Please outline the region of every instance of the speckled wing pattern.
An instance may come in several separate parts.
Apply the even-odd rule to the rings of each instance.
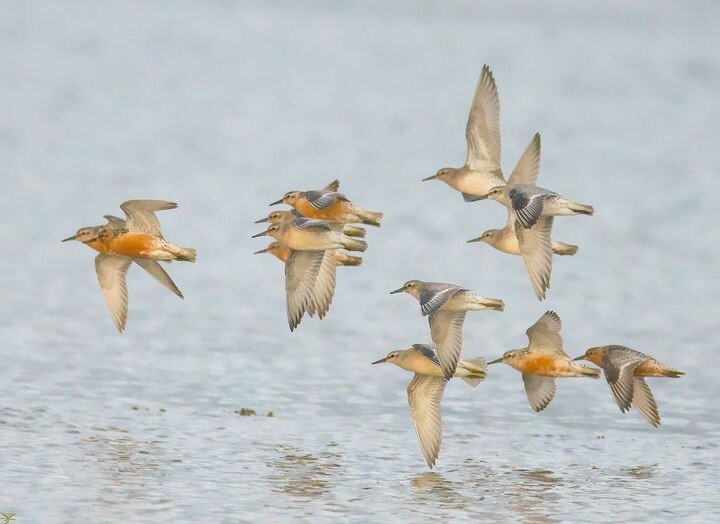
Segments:
[[[500,113],[500,103],[496,85],[493,75],[488,66],[484,64],[477,86],[471,107],[466,128],[467,153],[466,166],[473,170],[501,170],[501,141],[499,117]]]
[[[127,317],[128,305],[128,298],[126,280],[126,273],[132,261],[130,258],[103,254],[98,254],[95,259],[95,265],[98,281],[103,293],[104,298],[111,317],[118,331],[122,332],[125,327]]]
[[[422,353],[424,357],[425,357],[429,360],[434,364],[440,366],[440,363],[436,353],[433,347],[429,345],[425,344],[413,344],[413,348]]]
[[[631,349],[620,346],[615,346],[603,356],[602,362],[606,379],[610,387],[611,392],[618,406],[623,413],[629,410],[633,400],[635,387],[635,383],[633,374],[636,367],[645,361],[649,357]]]
[[[447,380],[444,378],[418,374],[416,373],[407,388],[408,400],[411,410],[412,417],[422,452],[429,467],[432,468],[438,458],[442,435],[441,402]]]
[[[553,216],[545,216],[540,218],[534,226],[528,229],[516,222],[514,230],[517,238],[520,251],[534,292],[539,300],[543,301],[546,297],[546,291],[550,286],[552,267],[552,241],[551,236],[553,221]]]
[[[549,198],[553,194],[537,188],[528,186],[512,187],[508,193],[513,211],[519,224],[525,228],[530,228],[537,223],[542,214],[545,199]]]
[[[350,202],[343,194],[334,192],[314,191],[307,191],[304,195],[313,208],[318,210],[322,210],[326,209],[336,202],[339,201]]]
[[[126,215],[126,226],[129,232],[146,233],[162,238],[160,223],[154,212],[157,211],[177,208],[177,204],[173,202],[157,200],[130,200],[121,204],[121,208]]]
[[[541,411],[547,407],[553,398],[556,390],[555,382],[553,378],[523,373],[522,376],[528,400],[531,407],[537,412]]]
[[[437,283],[425,283],[420,292],[418,300],[419,300],[422,315],[426,316],[438,310],[451,298],[460,291],[466,291],[466,289],[451,284]]]
[[[529,328],[526,331],[529,341],[528,349],[533,352],[543,354],[558,355],[567,356],[563,350],[563,343],[560,335],[561,325],[560,317],[553,311],[547,311]]]

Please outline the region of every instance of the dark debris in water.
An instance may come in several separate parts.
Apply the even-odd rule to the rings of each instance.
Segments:
[[[249,408],[242,408],[239,410],[235,410],[235,413],[240,415],[241,416],[252,416],[257,415],[257,414],[256,410]],[[266,416],[269,417],[274,417],[274,413],[272,411],[268,411]]]

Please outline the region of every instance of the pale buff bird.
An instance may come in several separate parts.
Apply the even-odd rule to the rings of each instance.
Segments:
[[[467,289],[451,284],[410,280],[398,289],[391,292],[391,294],[405,292],[419,300],[422,316],[428,316],[432,339],[436,348],[440,365],[446,378],[451,378],[455,371],[462,349],[462,329],[467,311],[489,309],[502,311],[505,307],[502,300],[478,295],[471,292]]]
[[[391,351],[386,357],[371,363],[376,364],[386,362],[391,363],[401,368],[415,373],[407,389],[408,399],[414,424],[422,452],[429,467],[433,467],[439,454],[442,432],[441,410],[440,405],[447,381],[441,368],[440,363],[432,346],[423,344],[414,344],[410,349]],[[482,357],[459,360],[454,376],[462,379],[474,388],[486,377],[486,364]]]

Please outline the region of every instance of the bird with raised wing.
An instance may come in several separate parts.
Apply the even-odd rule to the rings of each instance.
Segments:
[[[132,262],[137,263],[159,282],[181,298],[182,294],[173,281],[157,261],[170,261],[175,260],[195,262],[197,252],[191,248],[175,246],[164,239],[155,211],[177,208],[177,203],[155,200],[129,200],[120,205],[126,216],[125,220],[109,215],[104,216],[108,221],[106,225],[80,228],[76,234],[62,241],[78,240],[99,252],[95,260],[96,271],[106,304],[115,325],[120,332],[124,330],[127,318],[128,302],[126,279],[127,270]]]
[[[621,345],[606,345],[589,349],[574,360],[588,360],[603,369],[612,394],[622,413],[628,412],[632,404],[648,422],[655,427],[660,426],[660,418],[657,406],[651,390],[645,381],[643,377],[658,377],[681,378],[684,373],[658,361],[643,353]]]
[[[431,469],[435,464],[439,453],[442,435],[441,400],[448,380],[441,369],[439,360],[432,346],[423,344],[414,344],[410,349],[391,351],[386,357],[371,363],[376,364],[387,362],[415,373],[407,389],[409,403],[414,424],[424,458]],[[462,379],[474,388],[486,377],[486,365],[482,356],[459,361],[454,376]]]
[[[391,294],[405,292],[419,300],[422,316],[428,316],[431,333],[431,337],[436,348],[441,368],[445,377],[449,379],[454,375],[462,349],[462,329],[467,311],[489,309],[502,311],[505,307],[502,300],[478,295],[471,292],[467,289],[451,284],[410,280],[401,287],[391,292]]]
[[[255,221],[254,223],[258,224],[263,223],[278,224],[291,222],[303,216],[295,210],[293,209],[289,211],[276,211],[269,213],[267,217]],[[365,229],[361,227],[349,224],[335,223],[336,224],[342,224],[342,232],[348,236],[353,237],[363,238],[367,235]]]
[[[521,372],[528,400],[532,409],[538,412],[546,408],[553,398],[556,390],[555,378],[570,377],[581,377],[586,376],[595,379],[599,378],[600,373],[599,369],[577,364],[564,352],[562,339],[560,335],[561,325],[560,317],[554,311],[547,311],[526,331],[529,341],[528,347],[505,352],[502,357],[487,364],[504,363]]]
[[[536,224],[541,217],[566,216],[581,214],[590,215],[594,214],[594,208],[590,205],[576,203],[554,192],[536,185],[539,168],[541,144],[540,134],[536,133],[518,162],[518,164],[506,184],[496,186],[489,191],[488,197],[501,203],[513,211],[519,223],[525,228],[530,228]]]
[[[344,223],[361,223],[379,227],[384,213],[370,211],[357,207],[343,194],[325,188],[320,190],[302,191],[289,191],[280,199],[270,204],[270,206],[284,203],[292,207],[304,217]]]
[[[460,168],[444,167],[434,175],[422,180],[440,180],[461,193],[466,202],[485,199],[492,188],[505,183],[501,165],[501,142],[499,118],[500,114],[499,98],[495,80],[489,66],[484,65],[482,69],[470,110],[466,128],[467,155],[465,165]]]

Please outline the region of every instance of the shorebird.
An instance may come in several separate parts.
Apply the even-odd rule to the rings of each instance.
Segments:
[[[451,284],[410,280],[398,289],[391,292],[391,294],[406,292],[419,300],[422,316],[428,316],[432,339],[437,351],[439,362],[445,377],[449,379],[454,375],[462,348],[462,328],[465,317],[467,311],[487,309],[504,310],[503,300],[477,295],[464,288]]]
[[[612,394],[621,412],[626,413],[632,404],[650,424],[656,427],[660,426],[660,418],[655,400],[651,391],[643,377],[660,377],[681,378],[685,373],[676,370],[660,362],[645,354],[621,345],[607,345],[588,349],[585,354],[575,359],[590,361],[603,369]]]
[[[507,224],[501,229],[492,229],[484,231],[480,236],[467,241],[467,243],[482,242],[486,243],[496,249],[507,254],[518,256],[522,255],[519,243],[515,230],[515,219],[509,210]],[[579,248],[579,246],[556,241],[551,241],[551,247],[553,254],[567,256],[571,256],[576,254]]]
[[[267,217],[255,221],[256,224],[265,223],[278,224],[290,222],[302,217],[296,210],[292,209],[291,211],[276,211],[269,213]],[[342,230],[345,235],[352,237],[357,237],[362,238],[366,236],[366,231],[361,227],[349,224],[335,223],[338,224],[342,224]]]
[[[350,251],[365,251],[368,245],[365,241],[347,236],[342,231],[342,225],[322,220],[303,218],[299,218],[290,222],[269,225],[267,230],[252,236],[254,238],[269,235],[289,247],[296,250],[311,250],[346,249]]]
[[[518,249],[523,258],[534,292],[539,300],[544,300],[549,287],[552,268],[553,243],[551,237],[553,217],[558,214],[577,214],[573,212],[564,213],[563,209],[579,209],[580,204],[574,204],[556,194],[534,186],[539,170],[541,147],[541,136],[537,132],[522,154],[506,185],[493,188],[489,195],[491,199],[497,200],[507,207],[509,215],[507,224],[504,230],[506,236],[499,239],[497,244],[508,249],[514,248],[514,242],[508,239],[510,227],[514,230]],[[523,201],[518,195],[531,193],[546,195],[538,196],[532,205],[528,204],[527,208],[517,208]],[[533,208],[539,215],[529,222],[524,219]],[[574,245],[557,246],[569,250],[572,255]],[[592,214],[592,207],[587,206],[588,214]],[[515,195],[511,200],[510,194]]]
[[[177,203],[157,200],[129,200],[120,205],[126,216],[126,221],[110,215],[104,216],[108,221],[107,225],[80,228],[75,235],[62,241],[78,240],[99,252],[95,260],[96,273],[107,306],[114,324],[120,332],[124,330],[127,318],[128,300],[126,280],[126,274],[131,262],[137,263],[163,285],[182,298],[182,294],[170,277],[157,262],[174,260],[195,262],[196,252],[193,248],[179,247],[169,243],[163,238],[159,222],[153,211],[177,208]]]
[[[274,205],[284,203],[292,207],[304,217],[346,223],[361,223],[379,227],[384,213],[364,210],[353,205],[345,195],[325,188],[321,190],[303,191],[289,191],[280,199],[270,204]]]
[[[520,225],[527,229],[535,225],[541,217],[565,216],[581,214],[591,215],[595,212],[591,205],[581,204],[569,200],[555,192],[536,186],[536,182],[539,170],[541,142],[540,134],[536,133],[526,149],[506,184],[493,187],[489,192],[488,197],[501,203],[513,211]]]
[[[315,251],[296,251],[278,242],[273,242],[265,249],[255,252],[255,254],[270,253],[285,263],[286,287],[286,306],[291,332],[297,327],[306,311],[312,316],[317,313],[320,319],[324,318],[331,304],[335,289],[336,267],[341,265],[350,266],[359,266],[363,259],[337,250]]]
[[[293,250],[279,242],[275,241],[270,244],[267,248],[255,252],[254,254],[268,253],[273,255],[281,261],[286,262]],[[352,256],[342,251],[336,250],[328,251],[337,266],[359,266],[362,262],[362,258],[357,256]]]
[[[407,389],[408,399],[414,424],[423,454],[429,467],[433,468],[438,456],[441,442],[442,430],[441,411],[440,404],[447,381],[440,367],[440,363],[431,345],[415,344],[411,348],[390,352],[386,357],[371,363],[376,364],[387,362],[392,363],[401,368],[415,373]],[[483,358],[479,357],[459,361],[454,376],[462,379],[474,388],[486,377],[486,365]]]
[[[554,379],[564,377],[579,377],[586,376],[597,379],[600,374],[600,370],[575,363],[563,350],[563,343],[560,335],[561,323],[560,317],[554,311],[546,311],[526,332],[530,344],[525,348],[508,351],[500,358],[487,364],[504,363],[521,372],[530,407],[537,412],[541,411],[550,403],[554,396],[556,388]]]
[[[436,175],[422,179],[425,181],[437,179],[442,181],[461,193],[465,201],[473,201],[486,198],[492,188],[505,183],[501,166],[501,142],[499,118],[500,106],[496,83],[488,65],[484,65],[478,82],[468,118],[466,129],[467,153],[465,165],[460,168],[445,167],[439,170]]]

